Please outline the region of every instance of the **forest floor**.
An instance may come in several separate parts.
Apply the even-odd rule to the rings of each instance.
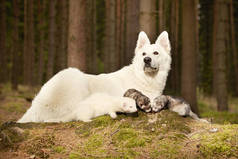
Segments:
[[[190,158],[229,158],[233,159],[238,158],[238,123],[238,114],[235,105],[238,105],[238,99],[230,99],[229,107],[232,113],[215,113],[215,108],[214,99],[199,96],[199,106],[201,115],[212,121],[212,124],[201,123],[188,118],[180,117],[175,113],[165,110],[155,114],[146,114],[140,111],[137,116],[133,116],[119,115],[117,119],[112,119],[108,116],[103,116],[95,119],[89,123],[78,122],[58,123],[36,123],[18,124],[9,122],[6,124],[7,121],[15,121],[21,117],[30,106],[30,101],[34,96],[38,89],[31,89],[20,86],[18,91],[12,91],[8,85],[0,86],[0,157],[1,159],[50,158],[54,159],[61,158],[79,159],[80,158]]]

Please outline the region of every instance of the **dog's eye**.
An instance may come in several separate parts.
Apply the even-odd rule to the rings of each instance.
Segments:
[[[152,54],[156,55],[160,54],[156,51]]]
[[[144,56],[147,54],[144,52],[141,54]]]

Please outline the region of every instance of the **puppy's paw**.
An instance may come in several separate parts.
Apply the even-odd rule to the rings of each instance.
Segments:
[[[165,108],[168,102],[168,100],[166,96],[164,95],[163,95],[156,97],[153,101],[151,107],[152,107],[152,111],[154,112],[158,112]]]

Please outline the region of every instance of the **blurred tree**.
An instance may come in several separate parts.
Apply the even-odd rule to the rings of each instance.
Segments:
[[[138,0],[127,0],[126,7],[127,11],[126,12],[126,46],[125,50],[126,51],[122,50],[121,54],[124,55],[123,60],[123,65],[127,65],[131,63],[131,61],[134,55],[134,52],[139,31],[139,17],[140,9],[139,5],[140,5]]]
[[[34,34],[35,36],[34,29],[34,15],[33,17],[34,9],[34,1],[32,0],[25,0],[24,3],[24,83],[28,85],[33,85],[34,71],[34,67],[35,51]]]
[[[88,55],[86,59],[87,61],[87,72],[90,73],[97,74],[98,72],[98,61],[96,45],[96,37],[97,39],[96,30],[97,25],[96,22],[96,1],[94,0],[90,0],[86,1],[88,2],[87,6],[88,6],[87,12],[88,22],[87,20],[87,25],[91,27],[87,27],[87,37],[88,49],[87,53]]]
[[[179,40],[179,19],[180,21],[179,14],[179,0],[175,0],[174,3],[171,3],[171,11],[170,34],[169,39],[170,37],[171,45],[172,50],[171,48],[172,64],[171,68],[172,66],[171,72],[169,78],[171,87],[176,94],[178,94],[180,90],[180,61],[179,46],[180,41]],[[163,30],[163,26],[160,26],[161,30],[160,28],[161,32]],[[160,9],[159,11],[160,15],[162,11]],[[163,23],[162,19],[160,23]],[[162,0],[160,0],[161,3]],[[161,16],[163,16],[162,14]],[[160,20],[160,17],[159,18]]]
[[[235,79],[235,95],[238,96],[238,60],[237,51],[238,51],[236,46],[237,42],[235,37],[236,33],[235,34],[236,29],[235,31],[234,17],[233,4],[233,0],[230,0],[230,22],[231,38],[232,52],[233,58],[234,72],[232,71],[234,73]]]
[[[200,0],[200,4],[199,17],[199,54],[198,58],[199,66],[198,71],[199,89],[204,93],[210,95],[212,94],[212,59],[212,40],[213,24],[213,0],[208,1],[206,0]]]
[[[213,90],[217,100],[218,107],[218,111],[227,111],[228,109],[227,93],[226,76],[226,51],[227,53],[226,46],[226,38],[227,30],[225,29],[227,24],[228,18],[228,6],[225,0],[214,0],[214,14],[213,39]]]
[[[105,48],[104,57],[104,71],[107,72],[111,72],[117,70],[119,67],[119,61],[120,61],[118,53],[116,49],[116,1],[106,0],[106,6],[105,10],[106,12],[106,16],[105,35],[105,39],[104,50]]]
[[[69,3],[69,15],[68,42],[68,62],[67,62],[69,67],[74,67],[78,68],[83,71],[86,71],[86,66],[87,68],[86,62],[87,42],[87,29],[86,31],[87,23],[87,16],[86,18],[87,12],[87,2],[84,0],[70,0]]]
[[[182,61],[181,88],[181,93],[182,95],[190,104],[193,111],[194,112],[198,114],[198,110],[196,96],[196,65],[196,58],[197,54],[196,43],[196,17],[195,13],[196,5],[195,1],[187,0],[182,0],[183,9],[182,10]],[[189,25],[189,29],[187,28]]]
[[[57,26],[56,39],[59,39],[58,43],[56,43],[57,49],[55,67],[55,72],[57,72],[65,68],[66,68],[67,55],[66,50],[67,52],[67,33],[68,27],[67,29],[68,23],[68,1],[66,0],[60,0],[57,7],[57,14],[56,18],[57,22]]]
[[[19,0],[13,0],[13,11],[14,19],[13,32],[12,37],[14,46],[12,56],[13,54],[13,61],[12,72],[11,81],[12,85],[12,89],[17,90],[19,75],[20,77],[19,70],[20,62],[20,58],[19,35],[19,4]]]
[[[51,78],[53,76],[54,70],[55,57],[56,51],[56,45],[55,41],[56,31],[56,19],[55,21],[56,15],[56,0],[50,0],[49,3],[50,7],[49,8],[49,48],[48,55],[47,72],[47,80]]]
[[[164,0],[157,0],[159,1],[158,5],[159,4],[158,14],[159,16],[158,20],[159,26],[159,32],[160,34],[163,30],[164,32],[165,27],[164,20]],[[176,9],[176,7],[175,9],[173,5],[172,7],[173,7],[172,11],[175,11]],[[176,3],[172,3],[175,5],[177,2],[177,0],[174,2]]]
[[[7,80],[7,62],[6,45],[6,9],[5,0],[0,0],[0,31],[1,29],[0,36],[0,57],[1,55],[0,62],[1,67],[0,72],[0,83],[7,82],[8,78]]]
[[[156,32],[156,1],[154,0],[140,0],[140,10],[139,21],[140,29],[141,31],[145,31],[149,38],[151,42],[153,42],[155,41],[157,37]]]
[[[38,51],[39,57],[37,67],[37,84],[40,85],[41,85],[43,81],[43,77],[45,61],[45,28],[46,30],[45,26],[46,20],[45,15],[46,1],[44,1],[38,0],[37,8],[38,10],[38,25],[37,23],[39,34],[39,40]]]

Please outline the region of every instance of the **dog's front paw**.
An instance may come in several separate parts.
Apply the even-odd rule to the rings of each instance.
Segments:
[[[153,101],[151,107],[153,112],[158,112],[165,108],[168,102],[168,98],[164,95],[163,95],[156,97]]]

